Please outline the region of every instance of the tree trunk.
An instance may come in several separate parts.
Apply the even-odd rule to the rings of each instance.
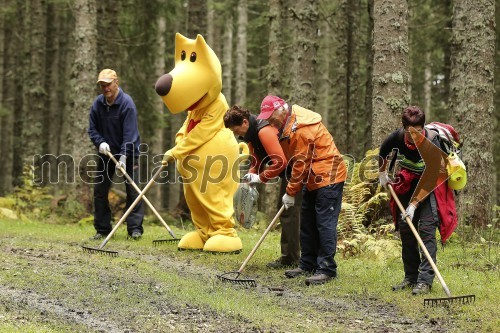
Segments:
[[[97,35],[96,18],[96,0],[76,0],[73,9],[76,20],[74,33],[75,49],[70,85],[72,90],[70,106],[68,113],[67,121],[72,125],[66,135],[67,147],[72,147],[72,156],[75,162],[75,166],[78,171],[74,184],[68,184],[68,202],[79,202],[87,213],[91,213],[92,202],[89,181],[87,174],[89,170],[88,159],[84,157],[95,151],[90,141],[87,133],[88,123],[88,113],[95,95],[95,82],[97,74],[96,65],[96,39]]]
[[[23,135],[25,140],[23,157],[27,164],[33,164],[33,155],[45,153],[42,150],[47,139],[43,135],[43,116],[46,112],[47,96],[44,83],[46,78],[45,74],[46,50],[46,26],[40,23],[45,22],[46,16],[46,2],[38,0],[31,0],[26,2],[27,10],[26,35],[28,43],[29,67],[26,80],[22,83],[28,87],[26,91],[24,109],[24,114],[25,122],[23,128]]]
[[[364,102],[365,110],[364,114],[366,120],[372,119],[373,109],[373,86],[374,88],[373,80],[374,56],[373,45],[374,37],[373,39],[374,23],[374,0],[367,0],[368,20],[368,25],[365,48],[366,48],[366,70],[365,93],[365,98]],[[376,143],[372,142],[372,121],[366,121],[364,127],[364,134],[365,142],[364,151],[367,151],[373,148]]]
[[[293,51],[295,54],[295,74],[294,93],[293,95],[295,102],[303,107],[314,110],[316,103],[316,93],[313,85],[316,73],[317,54],[318,42],[317,44],[318,22],[318,5],[316,0],[298,0],[295,6],[292,10],[295,23],[296,34],[295,47]]]
[[[63,96],[58,95],[60,88],[57,83],[58,77],[62,75],[59,71],[60,54],[59,49],[59,38],[62,34],[58,33],[57,29],[57,24],[53,23],[63,21],[57,14],[56,5],[50,1],[47,5],[47,13],[45,21],[46,31],[46,61],[44,71],[45,75],[44,90],[47,96],[47,100],[41,121],[42,121],[42,135],[44,138],[41,155],[52,154],[58,157],[58,137],[60,133],[58,126],[58,121],[53,121],[59,117],[60,111],[59,107],[60,100]],[[42,167],[44,185],[48,184],[46,181],[57,178],[57,164],[49,164],[49,167]],[[55,190],[54,186],[51,190]]]
[[[334,53],[332,71],[332,78],[334,89],[333,93],[334,97],[332,101],[333,109],[330,116],[332,124],[331,128],[335,130],[335,142],[340,151],[345,152],[347,149],[349,132],[348,127],[348,119],[349,115],[348,104],[348,53],[349,43],[348,33],[349,23],[348,2],[351,0],[341,0],[337,8],[334,12],[335,14],[333,21],[334,28],[332,33],[334,37],[335,48]]]
[[[22,0],[16,0],[16,15],[20,20],[16,26],[16,33],[14,33],[15,41],[15,47],[17,52],[12,53],[23,56],[15,56],[13,71],[14,91],[14,99],[13,104],[15,107],[13,111],[14,115],[13,132],[18,134],[13,143],[13,150],[12,177],[13,177],[12,184],[14,187],[23,185],[22,175],[23,177],[25,151],[24,146],[26,140],[23,134],[23,128],[25,124],[24,113],[25,96],[27,93],[27,85],[25,84],[27,79],[27,74],[25,69],[29,67],[27,42],[23,37],[28,24],[25,21],[29,20],[26,7],[26,2]]]
[[[373,66],[373,101],[372,124],[372,144],[379,146],[385,138],[401,124],[401,111],[409,104],[408,87],[408,63],[409,59],[408,52],[408,28],[407,24],[408,12],[408,5],[406,0],[396,0],[392,1],[374,1],[373,14],[374,23],[373,38],[374,61]]]
[[[69,11],[65,12],[61,16],[58,24],[58,31],[68,31],[68,33],[63,33],[59,35],[57,71],[58,75],[55,82],[56,90],[57,109],[58,111],[54,122],[57,123],[56,150],[57,155],[61,154],[63,150],[68,151],[68,148],[65,142],[65,135],[68,131],[69,124],[66,121],[67,116],[65,111],[68,109],[69,97],[70,92],[68,92],[67,85],[67,77],[69,77],[71,72],[71,65],[69,53],[74,49],[74,42],[72,36],[69,32],[74,30],[74,18]]]
[[[228,10],[227,14],[227,19],[224,25],[224,34],[223,38],[224,42],[222,48],[222,87],[222,91],[229,105],[233,105],[232,92],[233,66],[232,56],[233,52],[233,19],[232,10]]]
[[[426,114],[426,119],[428,120],[432,119],[431,108],[432,96],[431,92],[432,84],[432,73],[430,53],[426,51],[425,55],[425,59],[426,59],[425,63],[424,74],[424,102],[423,109],[425,110]]]
[[[7,9],[11,9],[14,5],[12,1],[7,0],[0,1],[1,8],[5,9],[4,13],[0,13],[0,130],[2,134],[0,137],[0,156],[3,156],[0,160],[0,169],[3,173],[0,177],[0,197],[8,194],[12,189],[12,164],[13,126],[13,115],[14,111],[12,107],[13,103],[12,97],[14,88],[12,83],[13,79],[12,71],[15,51],[15,46],[12,27],[13,15],[7,15]]]
[[[269,0],[269,25],[270,29],[269,40],[269,53],[267,69],[267,85],[268,93],[274,95],[281,95],[283,82],[282,76],[282,72],[280,69],[280,65],[284,55],[282,39],[282,29],[283,23],[282,16],[283,9],[281,0]]]
[[[97,68],[99,71],[105,68],[111,68],[117,71],[119,76],[121,72],[119,68],[121,64],[115,60],[127,55],[121,54],[120,41],[122,38],[119,27],[119,16],[121,4],[121,1],[97,1],[97,36]]]
[[[450,107],[454,116],[453,123],[457,128],[464,142],[462,152],[468,175],[467,185],[461,193],[459,203],[459,216],[464,219],[467,224],[478,226],[484,226],[491,223],[493,198],[493,153],[494,119],[493,115],[494,107],[494,77],[495,27],[495,5],[493,1],[478,1],[454,0],[453,21],[451,87]]]
[[[322,115],[322,121],[332,134],[339,128],[335,126],[337,118],[335,110],[338,110],[333,105],[335,100],[332,96],[334,92],[334,86],[338,89],[331,79],[337,77],[331,74],[336,66],[335,62],[337,58],[333,55],[334,49],[333,45],[336,45],[336,38],[334,38],[334,30],[330,27],[329,15],[321,18],[319,27],[320,31],[319,37],[318,60],[318,73],[316,83],[318,94],[318,105],[315,111]],[[340,134],[335,136],[335,141],[338,147],[337,141]],[[326,13],[329,14],[330,10]]]
[[[187,37],[195,39],[197,34],[206,35],[207,31],[207,0],[187,0],[187,12],[188,10],[187,19]]]
[[[347,15],[348,19],[347,68],[347,130],[347,148],[344,150],[339,150],[343,153],[349,154],[360,157],[364,155],[362,143],[364,140],[364,133],[360,132],[357,128],[366,122],[363,112],[362,94],[360,72],[360,61],[361,55],[360,51],[361,39],[361,19],[362,15],[361,8],[361,0],[352,0],[348,2],[348,10]],[[335,130],[334,135],[337,136],[340,132]]]
[[[247,13],[247,0],[239,0],[237,10],[238,15],[237,26],[237,34],[236,57],[236,70],[235,93],[235,102],[239,105],[246,105],[247,73],[247,26],[248,22]]]
[[[206,14],[207,18],[207,23],[206,36],[204,36],[207,43],[212,46],[212,48],[217,55],[219,53],[215,51],[214,45],[215,41],[215,10],[213,0],[207,0],[207,10]]]
[[[283,90],[283,74],[281,70],[282,62],[284,58],[284,48],[282,40],[283,19],[282,14],[284,12],[282,0],[270,0],[269,3],[269,43],[267,73],[267,89],[269,94],[282,96]],[[271,218],[276,214],[276,208],[280,199],[278,196],[280,188],[278,184],[268,183],[259,187],[259,210]]]
[[[157,52],[155,64],[155,77],[159,77],[166,72],[165,60],[166,46],[166,19],[164,15],[158,15],[157,20],[157,36],[156,41]],[[160,162],[162,158],[158,157],[157,161],[153,160],[154,156],[163,154],[167,149],[167,148],[163,139],[163,130],[159,128],[149,142],[151,142],[150,146],[148,164],[148,170],[153,170],[155,165],[159,166],[159,163],[154,162]],[[162,194],[165,188],[164,186],[153,186],[151,189],[151,197],[150,201],[153,203],[160,203],[158,209],[164,208],[162,207],[164,202]],[[165,107],[161,98],[154,98],[154,110],[158,115],[158,119],[163,119]],[[152,178],[152,172],[148,172],[148,179]]]

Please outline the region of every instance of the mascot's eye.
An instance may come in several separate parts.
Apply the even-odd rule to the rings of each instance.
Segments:
[[[186,58],[186,53],[183,49],[183,51],[181,51],[181,59],[183,62]]]
[[[196,60],[196,58],[197,56],[195,52],[192,52],[190,56],[190,60],[191,62],[195,62]]]

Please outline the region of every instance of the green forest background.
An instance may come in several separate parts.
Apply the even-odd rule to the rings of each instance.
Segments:
[[[238,104],[257,114],[264,95],[271,93],[320,113],[341,152],[360,162],[368,151],[380,145],[382,139],[399,126],[401,110],[407,105],[418,105],[426,111],[427,120],[451,123],[460,133],[464,141],[463,158],[468,168],[468,185],[459,195],[459,213],[464,223],[480,226],[491,225],[494,218],[494,207],[498,202],[499,143],[498,124],[500,98],[495,93],[498,83],[494,78],[499,74],[498,1],[432,0],[405,1],[357,0],[308,1],[304,0],[235,1],[205,0],[97,1],[93,0],[0,0],[0,171],[0,196],[20,194],[35,196],[33,201],[44,202],[43,195],[51,195],[47,205],[63,205],[65,214],[81,217],[92,211],[91,186],[82,181],[93,167],[88,155],[96,152],[86,134],[90,105],[99,92],[95,83],[99,70],[110,67],[117,71],[122,89],[133,97],[138,110],[141,141],[145,143],[141,177],[145,183],[161,160],[161,154],[173,146],[172,139],[184,120],[184,116],[170,114],[154,91],[154,84],[159,77],[173,68],[175,32],[192,38],[201,33],[218,56],[223,66],[223,92],[229,105]],[[155,206],[181,216],[186,211],[179,183],[155,186],[147,196]],[[277,185],[261,188],[261,201],[276,202]],[[276,210],[274,205],[261,205],[260,209],[271,216]],[[53,168],[42,168],[44,161]],[[49,155],[57,159],[52,164]]]

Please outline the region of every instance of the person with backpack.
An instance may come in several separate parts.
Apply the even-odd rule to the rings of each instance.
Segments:
[[[405,214],[398,214],[398,209],[393,199],[391,199],[391,209],[396,226],[399,230],[402,244],[402,258],[404,269],[404,278],[402,282],[392,287],[393,291],[411,289],[413,295],[425,294],[430,292],[435,274],[430,264],[424,255],[419,252],[419,245],[409,226],[405,221],[407,216],[412,221],[432,259],[436,262],[437,245],[435,233],[438,226],[441,233],[441,239],[443,244],[456,227],[457,219],[453,194],[453,190],[448,187],[446,180],[447,174],[442,172],[447,155],[443,151],[439,135],[425,127],[425,113],[418,106],[410,106],[405,108],[402,114],[402,128],[398,129],[389,135],[382,143],[379,154],[379,179],[380,185],[385,187],[390,183],[406,210]],[[392,151],[396,151],[399,171],[392,182],[387,169],[388,157]]]
[[[278,140],[278,131],[270,125],[266,120],[259,120],[247,110],[237,105],[233,105],[226,113],[224,117],[225,126],[231,130],[239,139],[248,143],[251,155],[251,165],[249,171],[243,178],[251,185],[255,185],[260,183],[264,183],[278,176],[281,178],[280,193],[280,197],[284,195],[287,184],[286,169],[287,160],[281,147]],[[279,269],[298,265],[300,256],[300,210],[300,205],[283,212],[280,217],[281,229],[281,236],[280,241],[281,249],[281,253],[280,257],[273,261],[268,263],[267,267],[275,269]],[[299,203],[300,196],[296,199]]]

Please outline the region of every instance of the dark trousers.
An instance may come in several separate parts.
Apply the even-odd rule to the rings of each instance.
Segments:
[[[281,255],[280,259],[283,264],[290,265],[295,265],[299,263],[300,257],[300,214],[302,198],[302,194],[300,191],[295,197],[295,204],[291,207],[283,212],[280,217],[281,229],[281,237],[280,241],[281,249]],[[282,179],[280,188],[279,201],[279,209],[282,204],[281,199],[285,193],[288,182],[284,179]]]
[[[304,270],[313,271],[331,276],[337,276],[337,265],[334,259],[336,253],[337,237],[337,227],[339,214],[341,209],[342,197],[344,182],[332,184],[309,192],[304,186],[302,199],[300,233],[301,243],[301,257],[299,267]]]
[[[106,235],[110,233],[112,229],[111,222],[111,210],[109,204],[108,195],[112,182],[113,175],[115,174],[115,164],[108,158],[99,154],[97,174],[97,182],[94,186],[94,226],[97,232]],[[144,213],[142,199],[134,208],[126,219],[128,235],[131,235],[133,231],[137,230],[143,233],[143,229],[142,225]],[[138,159],[128,157],[126,164],[126,171],[137,185],[139,178],[138,165]],[[137,197],[138,193],[128,181],[125,182],[127,198],[125,212]],[[121,176],[120,180],[126,179]]]
[[[435,274],[428,260],[418,244],[417,240],[407,223],[402,220],[400,214],[398,214],[398,223],[402,245],[402,257],[405,275],[405,279],[414,282],[421,282],[432,285]],[[435,236],[439,221],[437,211],[437,207],[434,193],[431,193],[417,208],[414,215],[413,223],[426,248],[434,262],[436,262],[437,245]],[[404,207],[408,206],[408,200],[405,200]]]

